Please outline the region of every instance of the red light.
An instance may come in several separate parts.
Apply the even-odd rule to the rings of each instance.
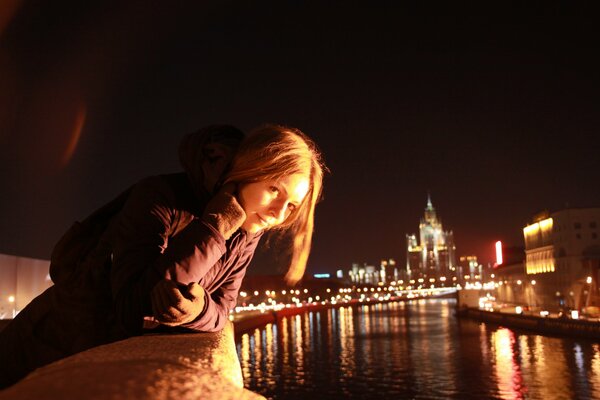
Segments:
[[[501,265],[503,262],[502,249],[502,245],[501,241],[497,241],[495,244],[496,252],[496,265]]]

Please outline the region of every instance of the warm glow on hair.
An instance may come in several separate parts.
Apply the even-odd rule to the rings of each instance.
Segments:
[[[321,194],[324,166],[321,159],[321,155],[315,143],[303,133],[297,129],[278,125],[268,124],[254,129],[242,143],[232,162],[231,168],[224,183],[244,184],[266,180],[277,180],[293,174],[302,174],[308,176],[310,185],[307,194],[302,202],[277,229],[285,229],[291,231],[293,237],[292,256],[289,268],[285,278],[288,283],[294,284],[300,280],[304,273],[310,251],[312,235],[314,228],[314,211]]]

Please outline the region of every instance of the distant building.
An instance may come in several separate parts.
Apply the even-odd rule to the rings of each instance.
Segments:
[[[457,275],[461,281],[477,280],[481,279],[482,273],[482,265],[479,264],[477,256],[473,255],[469,255],[465,256],[461,256],[459,259],[459,263],[457,269]]]
[[[525,248],[517,246],[505,246],[501,247],[502,255],[502,264],[495,263],[488,276],[484,277],[485,281],[494,281],[496,285],[496,299],[502,303],[518,305],[528,305],[535,306],[539,305],[532,289],[536,282],[534,280],[532,285],[525,273]]]
[[[348,274],[351,282],[355,284],[376,285],[385,284],[397,279],[398,271],[396,267],[396,263],[394,259],[389,259],[387,260],[382,260],[379,269],[372,265],[355,263],[352,264],[352,267]]]
[[[393,281],[397,281],[399,279],[399,275],[395,260],[392,258],[388,259],[381,260],[380,267],[380,271],[379,282],[384,283],[382,284],[387,284]]]
[[[406,270],[407,278],[411,279],[420,278],[430,278],[438,279],[442,277],[447,281],[451,277],[455,277],[456,273],[455,248],[452,231],[444,231],[442,225],[441,221],[437,216],[429,195],[428,197],[424,215],[419,225],[419,243],[415,234],[407,234],[407,259]]]

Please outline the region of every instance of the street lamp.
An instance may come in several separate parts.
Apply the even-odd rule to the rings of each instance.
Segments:
[[[12,318],[14,319],[16,315],[15,302],[15,297],[14,295],[10,295],[8,298],[9,303],[11,303],[12,311]]]

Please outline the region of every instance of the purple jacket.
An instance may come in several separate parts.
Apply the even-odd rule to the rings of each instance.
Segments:
[[[96,246],[66,279],[60,281],[32,301],[0,334],[0,388],[17,380],[37,367],[95,346],[143,333],[143,318],[151,315],[150,291],[159,280],[167,278],[186,284],[196,281],[205,289],[205,306],[198,318],[183,327],[198,331],[216,331],[222,329],[231,310],[235,305],[241,283],[260,238],[260,234],[252,236],[239,229],[227,242],[216,229],[200,220],[208,199],[207,195],[198,195],[186,173],[146,178],[133,187],[123,207],[111,220]]]
[[[200,219],[207,199],[198,200],[183,174],[146,178],[134,188],[122,211],[108,229],[106,238],[112,249],[111,286],[117,318],[131,334],[139,333],[139,325],[144,316],[151,316],[150,298],[149,293],[159,279],[167,278],[186,285],[197,281],[205,290],[205,308],[197,319],[183,326],[200,331],[216,331],[222,329],[228,318],[229,312],[235,305],[241,283],[260,238],[260,234],[252,236],[239,229],[227,242],[215,228]]]

